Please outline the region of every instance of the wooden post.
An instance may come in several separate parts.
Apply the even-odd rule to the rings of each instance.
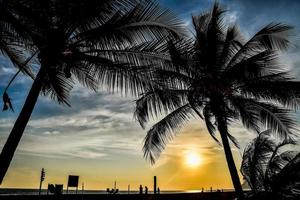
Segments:
[[[82,183],[82,196],[84,192],[84,183]]]
[[[157,192],[157,178],[158,177],[154,176],[154,194],[158,193]]]

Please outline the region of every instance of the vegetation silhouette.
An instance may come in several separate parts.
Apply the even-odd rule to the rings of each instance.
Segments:
[[[266,195],[272,194],[280,199],[291,198],[295,198],[300,196],[300,175],[299,171],[300,163],[300,153],[297,151],[291,150],[296,143],[292,141],[280,141],[272,135],[272,131],[268,130],[261,133],[245,148],[242,162],[241,171],[248,184],[251,188],[253,193],[250,196],[260,195],[260,193],[266,193]]]
[[[120,91],[125,94],[129,92],[133,94],[139,93],[144,85],[144,81],[138,77],[138,71],[148,67],[156,54],[148,51],[147,44],[153,40],[160,41],[167,37],[177,37],[184,32],[180,20],[169,11],[159,7],[157,3],[147,0],[113,0],[109,1],[89,0],[2,0],[0,4],[1,9],[0,20],[1,42],[0,47],[3,53],[23,72],[34,79],[33,83],[22,109],[0,154],[0,185],[4,177],[40,94],[49,96],[59,103],[70,106],[69,95],[76,81],[90,89],[96,91],[99,85],[104,86],[110,91]],[[10,106],[8,94],[5,90],[4,104]],[[28,54],[30,59],[26,61]]]
[[[143,150],[145,157],[154,163],[169,141],[175,136],[179,129],[191,119],[200,117],[205,122],[209,134],[219,143],[215,131],[219,131],[232,181],[236,192],[239,198],[243,199],[243,193],[238,174],[231,151],[229,140],[238,146],[236,139],[229,132],[228,127],[233,121],[240,120],[246,128],[259,132],[261,126],[266,127],[282,138],[289,140],[293,140],[293,131],[295,123],[289,109],[295,109],[299,103],[298,99],[300,92],[300,82],[296,81],[283,66],[279,64],[279,53],[287,48],[292,44],[288,37],[292,27],[281,23],[271,23],[260,30],[250,40],[245,40],[243,36],[238,29],[237,25],[228,24],[225,18],[226,11],[216,2],[212,9],[192,18],[194,31],[191,39],[171,40],[164,45],[165,59],[171,61],[165,63],[164,68],[156,68],[151,71],[151,77],[152,83],[136,102],[135,117],[144,129],[147,122],[155,117],[166,116],[150,128],[145,138]]]
[[[14,15],[8,8],[8,0],[4,0],[0,2],[0,30],[1,34],[0,39],[0,46],[1,54],[7,56],[15,67],[19,68],[22,73],[29,75],[33,79],[34,75],[31,70],[26,64],[24,66],[24,62],[26,62],[23,58],[25,57],[24,53],[26,53],[24,51],[20,51],[18,43],[11,42],[14,41],[18,41],[17,38],[21,39],[25,41],[28,41],[28,36],[25,31],[23,26],[21,26],[19,21],[18,21]],[[5,106],[3,110],[7,109],[6,108]],[[5,97],[4,96],[3,101]]]

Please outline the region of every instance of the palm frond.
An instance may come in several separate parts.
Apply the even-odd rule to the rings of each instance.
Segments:
[[[278,59],[278,54],[276,51],[270,50],[266,50],[261,52],[260,52],[242,60],[234,65],[226,68],[224,72],[222,74],[223,78],[227,79],[231,81],[237,81],[240,83],[246,82],[249,80],[253,80],[253,78],[259,78],[259,77],[268,75],[276,73],[282,72],[282,65],[279,64]]]
[[[270,160],[269,165],[266,170],[266,174],[268,177],[268,179],[272,179],[275,176],[283,169],[285,165],[291,161],[298,153],[297,151],[286,151],[282,153],[279,153],[281,154],[275,156],[271,159]]]
[[[194,28],[194,29],[196,32],[196,36],[197,40],[202,41],[204,41],[205,38],[202,37],[205,36],[205,32],[207,29],[208,25],[210,21],[211,13],[209,12],[203,12],[202,14],[198,15],[192,16],[192,20]]]
[[[153,126],[147,133],[145,140],[143,149],[145,157],[150,160],[152,164],[154,164],[156,160],[160,155],[160,154],[164,149],[166,145],[174,136],[177,131],[189,120],[193,117],[194,117],[193,111],[190,106],[189,103],[178,108]]]
[[[288,38],[290,32],[293,28],[294,27],[285,24],[279,23],[274,23],[274,22],[269,24],[262,29],[254,36],[252,41],[256,40],[257,41],[267,49],[274,49],[285,50],[291,45],[291,41]]]
[[[142,42],[148,41],[152,39],[165,38],[171,35],[175,37],[182,35],[185,31],[180,20],[170,11],[166,9],[162,8],[156,3],[152,1],[144,0],[140,0],[133,6],[129,9],[125,10],[118,10],[99,26],[96,28],[92,28],[81,33],[76,36],[80,41],[84,40],[93,42],[102,43],[106,40],[111,40],[121,44],[125,42],[133,43],[137,41]]]
[[[227,133],[227,135],[228,139],[232,142],[235,147],[239,149],[240,148],[240,144],[239,143],[235,137],[229,133]]]
[[[276,133],[282,138],[286,140],[289,140],[293,138],[293,131],[296,130],[296,123],[294,119],[291,115],[291,114],[290,110],[289,110],[282,108],[277,107],[277,106],[265,103],[257,103],[250,105],[253,109],[257,109],[258,110],[260,114],[260,118],[262,119],[262,123],[264,123],[267,127],[268,128],[272,130]]]
[[[31,77],[32,78],[34,78],[33,72],[32,71],[28,65],[29,60],[25,60],[26,56],[24,53],[23,49],[18,48],[8,44],[0,39],[0,50],[2,54],[8,57],[15,67],[16,67],[23,73]]]
[[[211,110],[209,106],[210,105],[206,105],[203,109],[203,114],[205,123],[208,131],[212,138],[220,145],[222,144],[220,142],[215,135],[216,133],[216,128],[212,122],[212,118],[213,116],[211,112]]]
[[[85,67],[91,74],[96,82],[98,83],[109,91],[113,92],[118,91],[125,92],[125,96],[129,91],[133,95],[139,95],[143,90],[147,86],[151,84],[146,82],[150,81],[143,77],[148,73],[144,73],[149,66],[144,66],[140,65],[136,66],[130,63],[126,62],[127,63],[122,63],[122,61],[110,59],[106,57],[96,56],[82,53],[76,55],[78,60],[81,61],[81,65]]]
[[[60,71],[56,71],[51,73],[51,72],[47,74],[46,79],[48,81],[45,81],[43,86],[42,91],[45,96],[49,95],[50,97],[51,98],[55,100],[59,103],[65,104],[69,106],[70,106],[69,97],[70,92],[73,87],[74,83],[72,79],[66,79],[65,75],[64,73]]]
[[[211,16],[210,21],[207,27],[207,33],[206,31],[207,36],[206,45],[207,43],[206,51],[205,55],[210,57],[208,59],[208,64],[210,68],[217,67],[218,67],[217,63],[219,62],[220,58],[220,54],[222,53],[224,44],[223,42],[225,35],[226,29],[223,18],[226,11],[216,2],[215,3],[211,12]],[[213,70],[217,70],[219,69],[215,69]]]
[[[252,109],[247,106],[247,102],[244,102],[243,99],[240,98],[236,96],[235,96],[231,98],[230,97],[230,102],[234,108],[239,114],[239,116],[244,126],[248,129],[254,130],[257,134],[258,133],[260,129],[258,125],[259,120],[259,115],[256,111]]]
[[[98,48],[97,49],[93,48],[90,50],[83,52],[85,53],[103,57],[116,61],[120,63],[127,63],[133,66],[148,65],[154,65],[158,68],[162,68],[171,65],[170,57],[167,53],[167,47],[166,42],[163,38],[158,40],[154,40],[147,42],[140,43],[135,45],[131,45],[124,47],[121,46],[117,47],[109,47],[104,49]]]
[[[96,92],[99,86],[99,81],[95,75],[95,71],[88,65],[87,67],[85,64],[81,63],[78,65],[72,65],[74,66],[70,67],[70,71],[82,85]]]
[[[281,191],[284,195],[284,193],[288,193],[291,195],[296,195],[292,189],[297,189],[299,181],[300,181],[299,169],[300,165],[300,153],[298,153],[295,157],[286,164],[280,172],[276,174],[272,180],[272,184],[271,186],[273,191]]]
[[[243,159],[241,167],[241,171],[243,175],[252,189],[255,191],[261,191],[266,189],[264,183],[265,172],[265,168],[272,153],[276,145],[272,139],[271,141],[269,135],[270,137],[271,132],[270,130],[266,130],[259,134],[259,136],[252,141],[248,145],[245,149],[243,155]]]
[[[245,83],[245,85],[241,87],[241,91],[246,94],[254,96],[254,97],[263,99],[276,101],[282,104],[287,107],[296,108],[299,106],[300,84],[300,82],[295,80],[290,79],[287,75],[279,73],[273,75],[271,80],[264,80],[264,78],[263,77],[261,81],[259,78],[255,81],[252,81],[248,83]]]
[[[140,31],[141,32],[150,33],[156,37],[154,38],[160,38],[170,34],[176,38],[177,37],[184,34],[185,30],[183,26],[181,21],[170,11],[166,9],[161,8],[158,4],[152,1],[145,0],[131,10],[127,15],[127,17],[134,21],[130,24],[124,24],[122,28],[130,29],[134,31],[132,34],[136,33]]]
[[[278,23],[270,23],[270,24],[266,26],[255,34],[250,40],[244,44],[231,60],[227,66],[231,66],[237,63],[246,58],[248,58],[259,52],[267,50],[284,50],[288,48],[291,44],[291,43],[288,36],[293,27],[284,24]]]
[[[192,59],[190,59],[194,52],[193,51],[192,45],[190,45],[194,42],[190,39],[189,40],[185,39],[180,39],[180,40],[173,41],[175,40],[169,40],[168,45],[168,50],[172,61],[174,66],[174,71],[179,72],[183,71],[184,72],[190,68],[191,60]]]
[[[297,172],[295,173],[296,167],[299,167],[299,153],[295,151],[287,150],[284,147],[287,145],[292,145],[296,143],[289,141],[283,140],[279,140],[272,136],[272,132],[269,130],[263,132],[249,144],[245,150],[243,157],[243,162],[241,170],[246,179],[249,184],[253,188],[254,192],[266,191],[267,192],[277,193],[281,195],[285,195],[289,193],[289,195],[295,195],[293,190],[297,188],[297,183],[299,180],[299,176]]]
[[[239,26],[235,25],[233,26],[228,27],[225,40],[222,49],[223,47],[222,52],[220,55],[219,62],[216,64],[220,67],[219,68],[224,70],[225,67],[232,58],[239,50],[243,45],[244,41],[243,42],[243,37],[241,33],[238,29],[238,27]]]
[[[186,91],[182,90],[176,90],[166,89],[154,88],[143,94],[141,98],[136,101],[136,109],[134,115],[137,120],[143,128],[145,127],[145,123],[152,117],[158,116],[161,114],[165,114],[170,112],[171,111],[176,110],[176,108],[180,107],[186,104],[186,100],[187,96]]]

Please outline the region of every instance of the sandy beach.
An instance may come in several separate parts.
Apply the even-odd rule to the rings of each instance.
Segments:
[[[1,196],[1,200],[234,200],[235,196],[234,192],[213,192],[211,193],[192,193],[170,194],[162,194],[156,195],[150,194],[146,195],[132,194],[119,194],[115,195],[105,194],[89,194],[79,195],[81,194],[75,195],[62,195],[58,196],[52,195],[43,195],[39,196],[35,195],[7,195]]]

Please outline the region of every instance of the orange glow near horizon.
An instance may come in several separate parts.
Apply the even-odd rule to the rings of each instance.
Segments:
[[[29,157],[17,152],[15,157],[1,188],[37,188],[39,183],[40,170],[43,166],[46,170],[46,175],[43,187],[44,189],[50,183],[64,184],[65,188],[67,181],[67,174],[80,175],[80,185],[84,182],[85,188],[91,190],[104,190],[113,186],[114,181],[117,181],[117,187],[121,190],[127,190],[128,184],[134,190],[138,190],[139,185],[148,186],[151,191],[153,183],[153,176],[158,176],[158,184],[161,190],[201,190],[201,188],[208,189],[212,187],[215,189],[228,189],[233,188],[231,180],[223,150],[209,135],[206,130],[198,122],[195,124],[191,124],[183,129],[179,135],[171,142],[167,145],[165,150],[157,161],[153,166],[143,158],[142,150],[137,152],[140,154],[116,154],[101,158],[93,159],[85,159],[72,157],[64,158],[57,158],[45,157],[33,155]],[[240,156],[237,150],[232,150],[236,161],[237,169],[240,169]]]

